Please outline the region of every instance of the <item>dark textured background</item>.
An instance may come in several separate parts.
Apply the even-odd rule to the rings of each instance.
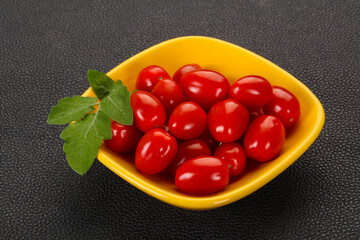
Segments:
[[[360,166],[359,162],[360,146],[359,106],[360,102],[360,5],[359,1],[282,1],[268,0],[234,1],[31,1],[0,0],[0,70],[1,92],[0,238],[9,239],[125,239],[129,238],[178,239],[360,239]],[[67,164],[59,135],[63,127],[47,126],[46,121],[50,108],[61,98],[81,93],[89,87],[86,78],[87,68],[108,71],[136,53],[162,41],[183,35],[200,35],[216,37],[244,47],[272,61],[288,71],[310,88],[323,104],[326,115],[324,128],[318,139],[298,161],[265,187],[236,203],[211,211],[197,212],[175,208],[159,201],[136,189],[96,161],[88,173],[82,177],[73,172]]]

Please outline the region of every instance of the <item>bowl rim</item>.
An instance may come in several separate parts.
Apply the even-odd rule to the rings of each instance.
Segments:
[[[138,58],[154,49],[173,42],[194,39],[200,39],[208,41],[213,41],[235,47],[253,56],[261,61],[265,61],[277,70],[282,72],[294,81],[311,98],[314,111],[316,111],[316,121],[312,130],[301,144],[297,145],[293,151],[289,153],[285,159],[264,174],[258,177],[254,180],[240,187],[228,192],[206,196],[184,196],[171,193],[135,176],[119,165],[109,157],[109,150],[102,144],[99,150],[97,157],[99,161],[119,176],[137,188],[158,199],[171,205],[183,208],[195,210],[204,210],[211,209],[226,205],[236,201],[254,192],[271,181],[293,163],[306,151],[319,135],[324,124],[325,119],[325,115],[323,107],[321,103],[308,87],[289,73],[272,62],[251,51],[239,46],[216,38],[203,36],[183,36],[164,41],[148,48],[140,52],[121,63],[107,73],[110,77],[126,65]],[[92,92],[91,87],[84,92],[82,96],[87,96]]]

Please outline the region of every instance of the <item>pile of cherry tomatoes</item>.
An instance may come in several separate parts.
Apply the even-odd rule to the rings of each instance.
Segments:
[[[276,157],[282,149],[285,139],[285,128],[290,128],[296,123],[300,115],[300,104],[296,97],[289,91],[279,86],[272,86],[264,77],[252,75],[240,78],[234,84],[230,85],[228,80],[220,73],[210,70],[202,69],[198,64],[189,64],[178,69],[172,78],[163,68],[153,65],[147,67],[140,72],[136,84],[136,91],[131,94],[131,106],[133,111],[134,125],[130,126],[122,125],[116,122],[112,123],[113,138],[104,142],[109,149],[122,154],[135,152],[135,165],[142,174],[156,174],[165,171],[173,178],[178,189],[183,192],[193,194],[209,194],[217,192],[226,187],[230,177],[242,174],[246,166],[247,158],[260,162],[266,162]]]

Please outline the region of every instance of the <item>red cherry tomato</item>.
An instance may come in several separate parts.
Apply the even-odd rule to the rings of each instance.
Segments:
[[[215,139],[211,134],[208,128],[206,128],[204,132],[199,138],[201,140],[205,142],[209,147],[212,153],[213,151],[214,153],[215,149],[221,144],[219,142],[215,140]]]
[[[239,175],[244,171],[246,163],[246,157],[245,152],[243,148],[240,144],[234,142],[232,143],[225,143],[219,146],[216,150],[214,154],[214,157],[219,157],[217,158],[224,159],[228,163],[230,176],[235,176]]]
[[[169,172],[172,177],[175,177],[175,174],[178,167],[188,160],[199,156],[211,156],[211,152],[209,148],[206,143],[201,140],[197,139],[193,139],[191,140],[185,141],[179,144],[177,153],[175,157],[171,163],[168,168]]]
[[[291,92],[284,88],[276,86],[273,87],[272,97],[269,103],[264,106],[263,110],[265,114],[273,115],[280,119],[286,129],[292,126],[296,123],[300,116],[300,104],[298,100]]]
[[[207,111],[216,103],[226,99],[230,86],[228,80],[222,75],[214,71],[208,70],[202,70],[200,69],[187,73],[183,75],[180,81],[180,86],[182,89],[184,94],[188,99],[197,103],[206,111]]]
[[[261,162],[265,162],[270,160],[274,158],[281,150],[284,144],[285,138],[285,130],[283,125],[279,119],[273,116],[269,115],[265,115],[257,118],[251,122],[245,134],[244,139],[244,146],[247,156],[252,159]]]
[[[144,134],[139,143],[136,150],[135,157],[135,163],[137,168],[144,174],[155,174],[159,173],[167,167],[171,162],[175,156],[177,151],[177,143],[174,137],[162,129],[153,129]]]
[[[104,142],[107,147],[111,150],[120,153],[124,154],[125,153],[129,153],[135,150],[137,145],[139,141],[142,136],[142,134],[135,126],[123,125],[113,121],[111,125],[112,131],[112,139],[106,140]]]
[[[247,76],[239,79],[232,85],[230,89],[230,93],[231,97],[237,100],[245,106],[250,109],[254,109],[259,108],[269,102],[271,98],[272,94],[272,90],[271,85],[265,78],[258,76],[250,75],[252,76]]]
[[[139,73],[136,83],[136,89],[141,90],[148,91],[146,92],[151,92],[152,90],[159,81],[165,79],[171,79],[170,75],[162,68],[158,66],[154,65],[152,65],[145,68]]]
[[[249,121],[249,114],[247,109],[241,104],[237,101],[233,99],[227,99],[215,104],[210,110],[208,114],[208,126],[210,131],[212,135],[217,141],[225,143],[231,142],[235,141],[241,137],[245,131],[248,125]]]
[[[189,72],[199,69],[201,69],[201,67],[197,64],[188,64],[186,65],[185,65],[178,69],[173,76],[173,78],[172,78],[175,82],[180,83],[180,80],[183,75]]]
[[[167,132],[169,132],[169,127],[168,122],[165,122],[161,128]]]
[[[194,102],[188,101],[183,103],[176,107],[170,116],[169,121],[169,130],[172,135],[179,139],[186,140],[198,137],[203,133],[206,127],[207,120],[207,116],[203,109],[197,104]]]
[[[254,120],[256,118],[260,116],[264,115],[264,114],[261,108],[256,109],[250,110],[249,111],[250,122]]]
[[[197,157],[187,161],[183,164],[177,169],[175,179],[175,183],[179,190],[186,193],[195,194],[209,194],[217,192],[226,187],[229,181],[229,173],[228,166],[225,160],[209,156],[204,157]]]
[[[158,82],[154,88],[153,89],[151,93],[160,100],[164,107],[168,116],[169,116],[175,107],[185,100],[181,89],[175,81],[167,79]]]
[[[166,115],[165,110],[163,106],[159,100],[151,94],[142,90],[138,90],[131,95],[131,105],[133,112],[134,119],[134,123],[137,128],[143,132],[145,132],[153,128],[162,127],[166,120]]]

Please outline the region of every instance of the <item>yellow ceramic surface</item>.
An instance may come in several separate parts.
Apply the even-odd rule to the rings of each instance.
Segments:
[[[207,37],[190,36],[169,40],[154,46],[132,57],[111,70],[108,74],[114,80],[121,79],[130,91],[134,90],[136,79],[139,72],[148,65],[158,65],[165,68],[171,76],[181,66],[191,63],[196,63],[207,69],[215,70],[222,74],[232,83],[241,77],[248,75],[260,75],[269,80],[271,84],[284,87],[296,95],[300,102],[301,108],[301,117],[291,131],[287,131],[285,145],[277,158],[269,162],[261,164],[253,164],[248,166],[244,174],[237,178],[232,180],[226,188],[218,193],[204,196],[198,196],[185,194],[178,191],[173,181],[165,175],[146,176],[137,171],[134,164],[134,160],[129,156],[125,157],[112,152],[102,145],[98,154],[98,160],[122,178],[141,190],[154,197],[169,204],[179,207],[197,210],[202,210],[216,208],[236,201],[250,194],[266,184],[282,172],[301,156],[319,135],[324,123],[324,111],[322,105],[313,93],[302,83],[284,70],[267,60],[243,48],[221,40]],[[82,96],[95,96],[90,88]]]

